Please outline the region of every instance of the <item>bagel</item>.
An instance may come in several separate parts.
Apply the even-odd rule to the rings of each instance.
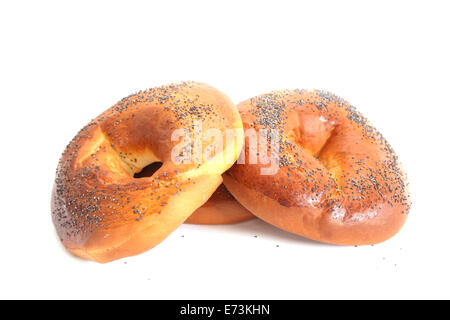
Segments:
[[[238,104],[246,135],[245,163],[237,163],[223,175],[224,184],[234,197],[253,214],[271,224],[287,231],[321,242],[344,245],[365,245],[379,243],[395,235],[401,228],[406,220],[410,205],[410,198],[406,176],[393,149],[383,137],[368,121],[365,117],[346,101],[329,92],[314,90],[281,90],[258,96]],[[248,163],[252,147],[247,132],[252,129],[258,132],[264,129],[279,135],[279,145],[267,143],[271,159],[276,162],[278,170],[273,174],[260,174],[268,165],[259,160],[255,164]],[[259,148],[259,154],[266,152]]]
[[[215,225],[220,224],[231,224],[246,221],[256,217],[252,214],[236,201],[232,195],[228,191],[222,183],[218,188],[208,200],[208,201],[199,208],[191,215],[187,219],[184,223],[195,224]],[[144,168],[142,171],[135,175],[135,177],[151,177],[160,166],[157,162]]]
[[[144,252],[158,244],[189,217],[195,210],[205,203],[222,182],[222,175],[236,160],[242,148],[243,140],[242,122],[236,108],[229,98],[217,90],[205,84],[192,82],[183,82],[138,92],[123,99],[93,120],[78,133],[66,148],[58,164],[51,202],[53,223],[64,246],[73,254],[83,258],[103,263]],[[228,128],[236,131],[234,141],[226,140],[221,149],[213,149],[208,157],[194,154],[193,161],[178,161],[179,155],[186,155],[195,142],[184,143],[178,150],[180,143],[172,134],[179,129],[194,141],[198,134],[211,128],[223,136]],[[153,162],[162,164],[151,177],[139,177],[138,173]],[[210,145],[210,138],[200,135],[200,151],[207,150]]]

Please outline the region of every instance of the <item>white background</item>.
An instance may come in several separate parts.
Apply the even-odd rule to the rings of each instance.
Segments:
[[[0,5],[0,79],[1,137],[0,298],[249,298],[450,298],[449,287],[450,181],[449,171],[450,61],[450,6],[444,1],[301,1],[221,1],[162,1],[158,2],[112,1],[3,1]],[[50,193],[58,160],[66,145],[83,125],[123,97],[138,90],[181,80],[205,81],[225,92],[236,102],[276,89],[293,88],[317,88],[332,91],[356,105],[379,129],[398,153],[410,178],[413,204],[407,224],[398,235],[383,244],[365,247],[339,247],[315,243],[257,221],[228,226],[203,226],[183,225],[161,244],[149,252],[104,265],[77,259],[66,252],[55,235],[50,216]]]

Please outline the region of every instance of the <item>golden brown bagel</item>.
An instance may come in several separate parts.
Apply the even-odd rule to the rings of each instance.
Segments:
[[[236,164],[223,175],[225,186],[241,204],[258,217],[282,229],[322,242],[345,245],[359,245],[379,243],[391,237],[399,231],[406,219],[410,204],[406,178],[400,167],[396,154],[380,133],[350,104],[337,96],[324,91],[284,90],[258,96],[238,104],[245,130],[253,128],[257,131],[264,129],[278,129],[280,133],[279,171],[273,175],[261,175],[260,169],[269,165],[258,164]],[[249,139],[246,139],[245,152],[247,163],[249,158]]]
[[[65,150],[59,163],[52,198],[52,219],[63,244],[72,254],[101,263],[141,253],[157,245],[209,198],[222,182],[221,174],[237,159],[243,143],[242,124],[238,111],[229,98],[214,88],[201,83],[185,82],[142,91],[122,100],[92,121],[78,133]],[[177,164],[170,155],[180,141],[171,141],[172,133],[177,129],[184,129],[193,140],[198,133],[194,124],[201,120],[202,130],[217,129],[222,136],[229,127],[237,130],[236,144],[225,142],[219,152],[211,153],[214,157],[198,162]],[[151,177],[133,177],[149,164],[161,161],[162,165]],[[203,151],[211,141],[199,140]]]
[[[246,221],[256,217],[246,209],[238,202],[234,198],[225,187],[222,183],[208,200],[208,201],[194,212],[186,221],[187,223],[196,224],[206,224],[210,225],[221,224],[231,224]]]

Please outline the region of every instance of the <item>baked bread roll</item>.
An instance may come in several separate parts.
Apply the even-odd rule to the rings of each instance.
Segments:
[[[138,92],[122,100],[92,121],[79,132],[66,148],[58,165],[52,199],[52,217],[57,233],[65,247],[72,253],[83,258],[100,262],[106,262],[140,253],[150,249],[159,243],[181,224],[198,208],[204,204],[222,182],[221,174],[235,162],[242,148],[243,139],[242,124],[238,111],[229,98],[217,90],[205,84],[192,82],[184,82]],[[209,128],[223,137],[227,129],[233,129],[236,134],[234,141],[223,139],[223,148],[211,150],[209,158],[194,152],[190,164],[184,156],[200,134],[200,145],[195,145],[203,152],[212,144],[198,131],[207,132]],[[135,177],[144,167],[157,162],[163,163],[151,177]],[[178,129],[194,142],[179,145],[185,137],[172,135]]]
[[[395,152],[385,139],[368,121],[365,117],[346,101],[328,92],[313,90],[281,90],[258,96],[238,104],[246,135],[253,128],[257,133],[266,130],[270,133],[271,141],[267,142],[270,164],[258,162],[250,165],[249,158],[256,152],[247,136],[245,146],[245,164],[236,164],[223,175],[225,186],[238,201],[256,216],[284,230],[321,242],[344,245],[363,245],[379,243],[393,236],[401,229],[408,215],[410,203],[406,177]],[[259,155],[265,154],[265,150],[257,149]],[[272,167],[272,172],[267,172],[267,167]],[[277,132],[280,139],[275,138]]]

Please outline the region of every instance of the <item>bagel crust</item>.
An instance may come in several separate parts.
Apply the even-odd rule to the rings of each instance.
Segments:
[[[194,224],[211,225],[230,224],[247,221],[256,217],[242,206],[228,191],[222,183],[205,204],[204,204],[188,217],[185,223]],[[157,169],[158,165],[150,165],[145,168],[135,176],[144,177],[151,177]]]
[[[85,126],[68,145],[59,162],[52,197],[52,217],[57,233],[65,247],[72,253],[83,258],[100,262],[106,262],[141,253],[157,245],[208,199],[222,182],[221,174],[237,159],[243,143],[242,122],[236,108],[229,98],[217,90],[205,84],[192,82],[184,82],[138,92],[123,99]],[[203,131],[212,128],[224,135],[226,129],[235,129],[237,133],[235,143],[224,144],[221,150],[212,161],[181,163],[172,160],[172,150],[180,141],[172,141],[172,133],[177,129],[187,130],[190,136],[196,136],[194,121],[201,121]],[[162,166],[150,177],[134,178],[143,168],[155,162],[161,162]],[[209,142],[201,139],[201,147],[206,148]]]
[[[222,183],[208,201],[194,212],[186,221],[186,223],[195,224],[205,224],[209,225],[226,224],[230,224],[247,221],[255,218],[255,216],[241,205],[228,191]]]
[[[245,150],[246,164],[236,164],[223,175],[225,186],[238,201],[256,216],[284,230],[321,242],[344,245],[365,245],[379,243],[395,235],[402,227],[409,211],[410,199],[406,177],[394,151],[384,138],[368,121],[365,117],[346,101],[330,93],[316,90],[282,90],[258,96],[238,104],[245,129],[265,129],[279,132],[280,140],[277,161],[280,170],[272,175],[260,175],[260,169],[269,166],[261,163],[249,164],[249,139],[246,139]]]

